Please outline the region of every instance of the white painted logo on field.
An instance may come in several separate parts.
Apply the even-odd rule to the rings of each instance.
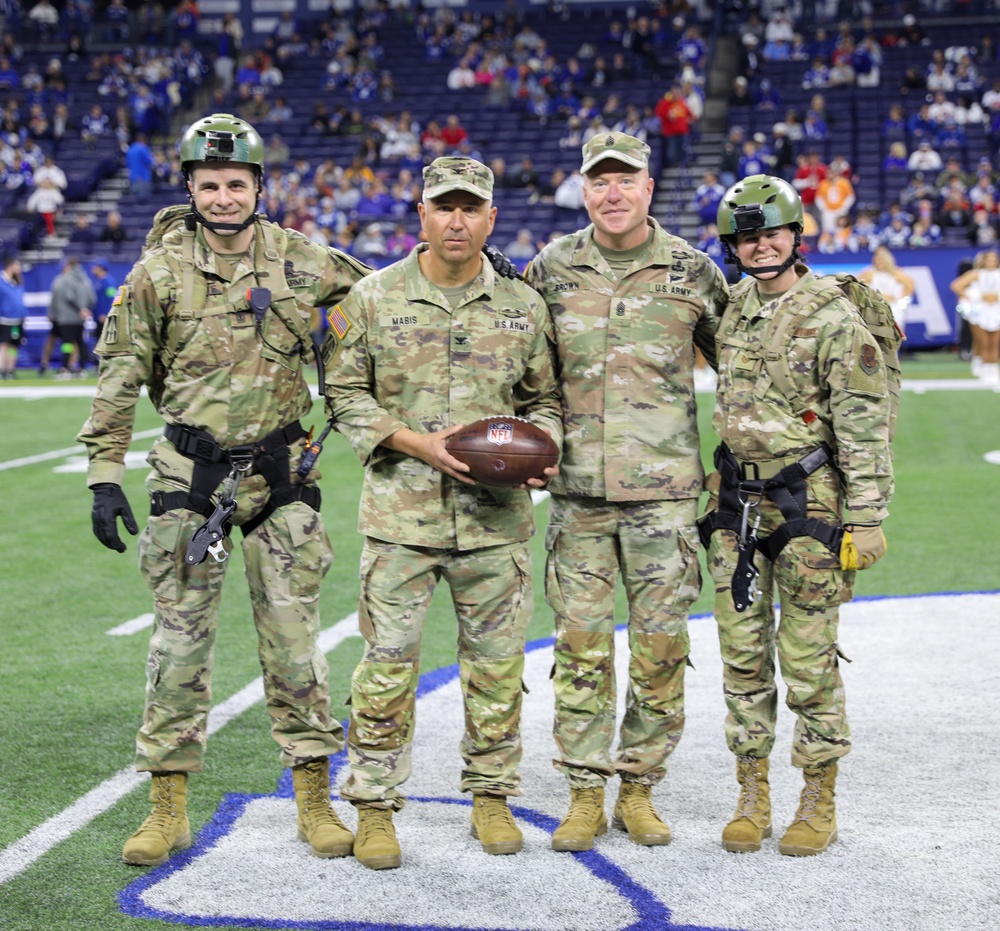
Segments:
[[[837,793],[840,839],[821,856],[800,859],[780,856],[776,844],[796,807],[802,776],[789,765],[793,717],[779,697],[778,739],[770,760],[775,833],[757,854],[727,854],[719,836],[737,801],[734,760],[726,748],[718,639],[711,617],[691,620],[692,668],[687,671],[686,732],[653,799],[674,832],[667,847],[641,848],[613,828],[586,854],[555,853],[550,847],[551,834],[569,803],[568,785],[552,766],[551,639],[529,645],[525,669],[523,794],[510,805],[524,835],[524,850],[515,856],[487,856],[469,832],[469,797],[458,793],[463,716],[456,667],[422,676],[412,776],[405,786],[410,801],[394,818],[403,854],[401,869],[370,872],[352,858],[317,860],[296,837],[296,811],[287,770],[272,796],[229,795],[190,848],[130,884],[118,897],[124,913],[196,926],[245,925],[294,929],[504,929],[508,931],[654,931],[752,928],[767,931],[884,927],[886,902],[892,902],[891,927],[935,931],[944,927],[969,927],[968,916],[995,914],[996,874],[989,826],[974,798],[994,808],[1000,799],[981,775],[1000,766],[1000,759],[983,697],[1000,691],[1000,671],[983,645],[994,639],[1000,595],[996,592],[858,601],[843,608],[839,644],[854,664],[842,666],[856,747],[842,764]],[[619,684],[627,672],[627,634],[617,632],[616,665]],[[934,785],[934,805],[913,806],[912,786]],[[343,754],[334,757],[334,794],[345,773]],[[333,802],[348,826],[356,824],[351,805]],[[617,779],[608,783],[607,814],[614,808]],[[973,753],[977,766],[955,765]]]

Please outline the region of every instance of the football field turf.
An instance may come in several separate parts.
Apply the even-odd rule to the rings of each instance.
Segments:
[[[6,506],[0,534],[3,569],[0,608],[0,717],[3,733],[0,767],[0,928],[6,930],[176,928],[179,924],[124,914],[117,895],[143,873],[119,862],[121,843],[148,812],[144,789],[127,792],[113,805],[93,804],[97,816],[59,842],[32,852],[23,840],[130,765],[135,731],[141,715],[148,628],[140,619],[151,610],[151,598],[137,571],[135,538],[123,556],[102,548],[91,533],[83,451],[73,440],[90,407],[86,390],[25,396],[30,379],[0,387],[0,489]],[[889,553],[872,571],[858,575],[858,595],[899,595],[1000,590],[997,508],[1000,493],[1000,393],[984,390],[905,390],[895,446],[896,494],[886,526]],[[282,775],[260,703],[234,716],[210,738],[206,770],[192,781],[190,815],[194,832],[211,822],[227,793],[272,795]],[[332,627],[355,612],[360,539],[354,530],[362,469],[342,438],[331,437],[321,459],[324,518],[337,556],[321,594],[324,627]],[[238,547],[229,567],[220,618],[213,687],[214,706],[238,694],[261,675]],[[455,663],[454,624],[445,588],[439,591],[424,635],[422,673]],[[140,524],[145,515],[143,455],[163,425],[143,397],[125,487]],[[340,719],[345,719],[350,673],[360,653],[360,638],[350,635],[329,652],[331,689]],[[931,355],[907,360],[905,377],[962,377],[966,368],[955,360]],[[536,609],[529,640],[551,637],[553,619],[541,596],[542,538],[534,537]],[[712,447],[709,395],[698,395],[706,460]],[[705,582],[695,613],[711,611],[710,586]],[[468,927],[498,927],[472,909]],[[436,915],[414,915],[411,926],[435,927]],[[241,927],[311,927],[307,922],[274,924],[239,923]],[[717,777],[728,804],[730,773]],[[941,638],[951,633],[950,618],[941,616]],[[108,633],[134,619],[133,633]],[[544,530],[546,505],[538,507],[539,530]],[[434,723],[424,718],[416,739]],[[90,382],[65,385],[84,390]],[[321,425],[318,404],[312,422]],[[454,796],[454,784],[440,789]]]

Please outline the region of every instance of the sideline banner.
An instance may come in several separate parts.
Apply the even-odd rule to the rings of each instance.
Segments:
[[[907,310],[906,348],[910,350],[953,345],[959,343],[960,323],[956,310],[957,299],[950,288],[950,283],[957,277],[960,264],[964,261],[972,262],[977,250],[971,248],[967,249],[942,248],[915,250],[892,250],[897,266],[914,279],[915,291],[913,302]],[[856,276],[870,265],[870,254],[850,254],[826,255],[811,253],[808,257],[808,264],[819,273],[847,272]]]
[[[51,284],[62,266],[61,262],[35,264],[24,270],[25,302],[28,313],[24,327],[26,342],[19,348],[17,364],[19,368],[37,368],[40,363],[45,340],[50,330],[50,324],[47,316]],[[132,262],[113,261],[100,257],[107,267],[109,280],[121,284],[132,267]],[[80,265],[96,285],[95,277],[91,272],[92,265],[99,257],[95,256],[90,259],[80,259]],[[92,326],[88,323],[87,338],[92,350]]]

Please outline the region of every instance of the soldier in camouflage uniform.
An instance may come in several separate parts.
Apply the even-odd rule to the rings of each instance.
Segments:
[[[774,743],[777,711],[774,651],[787,687],[787,704],[797,716],[791,762],[804,771],[805,782],[796,816],[778,846],[785,855],[818,854],[837,838],[833,797],[838,762],[851,748],[839,667],[838,608],[852,597],[855,569],[869,567],[886,549],[881,527],[892,488],[886,374],[880,350],[860,315],[836,284],[819,279],[797,260],[803,208],[796,190],[781,179],[758,175],[742,180],[728,190],[718,210],[718,227],[732,259],[747,276],[736,288],[717,335],[719,381],[714,423],[723,444],[716,453],[717,471],[709,477],[709,511],[700,521],[715,585],[715,611],[723,660],[727,743],[737,758],[737,779],[742,789],[735,815],[723,832],[723,846],[729,851],[755,851],[772,832],[767,760]],[[782,607],[780,621],[775,621],[775,587]],[[788,397],[786,377],[795,394]]]
[[[711,259],[665,231],[648,214],[654,182],[648,175],[649,146],[623,133],[594,136],[583,148],[584,199],[592,225],[548,245],[530,265],[525,277],[545,297],[554,323],[563,396],[565,447],[559,475],[552,482],[547,544],[546,597],[555,614],[555,738],[560,756],[554,765],[567,776],[571,794],[570,812],[553,835],[552,847],[562,851],[588,850],[605,830],[604,785],[616,773],[622,780],[612,822],[639,845],[668,844],[671,832],[652,805],[651,790],[666,774],[666,759],[680,740],[684,723],[683,683],[689,648],[687,614],[701,587],[695,520],[703,484],[693,379],[695,344],[714,362],[714,333],[729,294],[723,276]],[[620,574],[628,598],[629,685],[617,752],[611,755],[617,709],[613,658],[615,585]]]
[[[417,206],[428,241],[400,262],[365,278],[329,316],[326,394],[331,415],[366,467],[358,527],[366,538],[361,561],[360,628],[368,643],[353,677],[348,748],[351,773],[340,793],[359,809],[355,856],[369,869],[393,868],[402,863],[391,815],[405,804],[400,788],[409,775],[421,633],[430,598],[440,577],[448,581],[458,621],[458,655],[467,726],[460,748],[464,764],[459,788],[473,794],[472,830],[488,854],[508,854],[520,851],[522,839],[506,799],[519,794],[521,685],[526,631],[533,609],[529,539],[534,530],[533,507],[527,488],[493,488],[471,482],[467,467],[448,453],[444,442],[463,425],[497,413],[525,416],[561,442],[562,426],[549,317],[541,297],[522,282],[499,277],[478,253],[495,220],[492,171],[473,159],[439,158],[424,170],[423,202]]]
[[[95,535],[107,547],[123,553],[117,519],[134,535],[138,529],[121,486],[139,392],[144,384],[168,427],[149,454],[151,515],[139,541],[139,568],[154,594],[155,620],[149,653],[144,720],[137,737],[137,770],[152,772],[152,814],[124,846],[124,861],[153,866],[191,842],[185,807],[188,773],[200,771],[204,754],[218,604],[230,546],[229,526],[240,527],[272,733],[280,747],[282,764],[293,769],[299,835],[318,857],[349,856],[354,839],[329,806],[329,755],[343,749],[343,729],[331,715],[325,658],[318,645],[320,583],[333,557],[321,517],[317,473],[296,474],[306,443],[300,420],[313,406],[306,378],[312,309],[335,304],[370,269],[339,253],[256,217],[263,167],[263,143],[251,125],[228,114],[216,114],[192,124],[181,141],[181,156],[190,202],[185,225],[168,233],[138,261],[112,303],[98,349],[101,359],[98,387],[90,417],[77,438],[88,447]]]

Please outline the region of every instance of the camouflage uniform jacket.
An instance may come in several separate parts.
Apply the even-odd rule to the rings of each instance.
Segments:
[[[885,518],[893,480],[888,438],[888,406],[885,368],[879,348],[853,304],[837,295],[813,311],[798,328],[789,333],[786,346],[766,347],[762,345],[770,323],[785,310],[792,313],[820,291],[839,295],[803,266],[798,266],[800,281],[777,299],[762,304],[755,280],[746,279],[737,286],[716,337],[719,362],[719,383],[714,418],[715,430],[737,458],[746,462],[801,457],[820,443],[816,432],[775,387],[764,363],[765,349],[787,354],[790,373],[803,406],[815,412],[835,438],[835,455],[846,496],[846,519],[869,523]]]
[[[528,491],[462,484],[424,462],[379,445],[403,426],[424,434],[498,414],[515,414],[530,419],[561,443],[562,425],[549,317],[540,296],[521,282],[499,277],[487,261],[455,310],[436,286],[419,269],[418,254],[428,248],[422,244],[407,257],[358,283],[343,304],[331,311],[331,326],[325,346],[327,407],[366,468],[359,514],[359,532],[386,542],[465,550],[526,540],[534,531],[533,507]]]
[[[313,406],[300,347],[310,347],[310,321],[315,307],[334,305],[370,269],[338,251],[317,246],[299,234],[258,219],[251,263],[244,255],[228,277],[201,234],[179,229],[165,235],[160,246],[149,251],[137,262],[112,305],[97,351],[102,357],[99,382],[90,417],[77,438],[89,448],[88,484],[123,481],[125,455],[130,442],[137,398],[144,384],[163,420],[208,431],[223,448],[253,442],[307,414]],[[259,334],[248,301],[248,288],[270,288],[272,305],[265,313]]]
[[[704,475],[700,455],[693,376],[695,342],[715,364],[713,336],[729,295],[725,281],[714,261],[648,219],[653,234],[644,253],[621,280],[617,279],[593,240],[593,226],[550,243],[528,267],[526,280],[544,296],[552,316],[556,337],[565,422],[565,445],[559,476],[548,485],[553,493],[597,497],[612,501],[664,500],[697,497],[702,491]]]

